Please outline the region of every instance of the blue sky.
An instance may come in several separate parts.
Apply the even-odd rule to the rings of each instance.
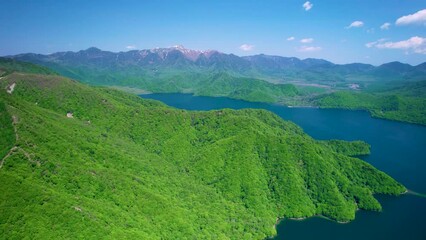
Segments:
[[[322,58],[338,63],[364,62],[376,65],[392,61],[400,61],[415,65],[426,61],[426,1],[414,0],[312,0],[308,2],[304,0],[257,0],[227,0],[205,1],[200,0],[148,1],[136,1],[42,0],[0,0],[0,56],[30,52],[46,54],[61,51],[76,51],[93,46],[110,51],[127,51],[131,49],[145,49],[157,47],[165,47],[180,44],[188,48],[202,50],[213,49],[238,55],[250,55],[262,53],[273,55]]]

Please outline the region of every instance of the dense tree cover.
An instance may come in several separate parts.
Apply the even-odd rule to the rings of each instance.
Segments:
[[[332,139],[334,140],[321,141],[319,142],[328,147],[335,152],[349,156],[355,156],[366,155],[370,154],[370,146],[368,143],[361,141],[351,141],[351,142],[340,140]]]
[[[250,101],[265,102],[277,102],[285,96],[290,97],[297,96],[299,93],[295,86],[290,84],[274,84],[261,80],[250,78],[236,78],[224,73],[212,75],[211,79],[199,83],[197,89],[193,91],[196,95],[209,96],[224,96],[237,99],[241,99]]]
[[[6,111],[6,107],[4,102],[0,98],[0,158],[0,163],[4,155],[6,155],[13,146],[15,142],[15,137],[14,130],[12,124],[12,119],[8,112]]]
[[[275,84],[259,79],[243,77],[236,77],[226,73],[196,74],[182,72],[169,75],[156,76],[154,81],[152,78],[146,78],[142,80],[138,78],[125,78],[120,82],[121,86],[129,86],[138,89],[143,89],[149,92],[176,93],[174,92],[191,93],[203,96],[221,96],[257,102],[269,102],[273,103],[283,101],[284,98],[292,98],[304,94],[297,89],[293,84]]]
[[[426,94],[421,90],[425,88],[426,81],[410,84],[409,84],[399,88],[377,93],[363,92],[355,92],[341,91],[330,94],[322,95],[313,99],[313,103],[321,107],[330,108],[361,109],[369,111],[371,115],[375,117],[408,122],[426,125]]]
[[[381,206],[373,196],[374,193],[397,194],[404,192],[405,188],[390,177],[362,160],[347,156],[364,144],[353,143],[344,148],[345,143],[316,141],[304,133],[301,128],[265,110],[225,110],[196,112],[173,109],[153,100],[145,100],[133,95],[111,89],[87,86],[62,77],[13,73],[0,80],[0,113],[2,128],[2,149],[15,145],[11,135],[12,117],[16,118],[17,148],[5,161],[0,171],[0,235],[12,239],[102,238],[177,239],[262,239],[275,233],[274,225],[277,217],[305,217],[320,214],[339,221],[354,220],[356,209],[380,210]],[[12,83],[16,84],[13,94],[8,94],[4,89]],[[65,115],[72,112],[73,119]],[[8,138],[3,142],[3,133]]]
[[[263,102],[277,102],[282,101],[284,97],[291,98],[300,95],[304,95],[303,87],[301,93],[293,84],[274,84],[263,80],[252,78],[234,76],[225,72],[193,72],[184,70],[170,69],[164,69],[161,73],[153,72],[144,72],[144,70],[136,67],[129,67],[126,71],[104,68],[100,69],[86,69],[88,66],[79,66],[76,70],[52,63],[47,65],[56,70],[63,75],[75,78],[93,85],[105,85],[118,87],[130,91],[154,92],[189,92],[197,95],[210,96],[222,96],[250,101]],[[22,62],[6,58],[0,58],[0,70],[4,69],[4,75],[8,74],[12,71],[31,73],[50,74],[56,74],[48,68],[30,63]]]

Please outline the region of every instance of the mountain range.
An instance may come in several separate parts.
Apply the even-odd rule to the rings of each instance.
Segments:
[[[139,77],[147,78],[169,76],[176,76],[183,72],[195,74],[203,74],[215,72],[225,72],[236,77],[247,77],[261,79],[275,83],[285,83],[312,82],[335,86],[343,82],[387,81],[392,80],[424,80],[426,73],[426,62],[415,66],[398,62],[392,62],[377,66],[359,63],[343,64],[335,64],[326,60],[310,58],[304,59],[289,57],[274,56],[262,54],[242,57],[213,50],[202,51],[187,49],[182,46],[179,45],[167,48],[157,48],[145,50],[135,50],[117,53],[103,50],[93,47],[76,52],[59,52],[46,55],[31,53],[7,56],[17,60],[30,62],[49,67],[65,76],[72,77],[87,82],[94,81],[87,79],[95,74],[87,74],[87,71],[96,72],[98,82],[112,82],[119,85],[123,78],[132,78]],[[121,76],[114,76],[110,71],[117,73]]]

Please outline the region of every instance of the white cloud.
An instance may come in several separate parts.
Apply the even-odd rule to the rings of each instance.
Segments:
[[[254,45],[246,44],[244,44],[239,47],[242,51],[252,51],[254,49]]]
[[[426,54],[426,38],[416,36],[410,38],[406,40],[395,42],[385,42],[385,40],[380,39],[380,40],[366,44],[366,47],[371,48],[371,47],[375,47],[381,49],[399,49],[407,51],[411,51],[415,53],[424,54]]]
[[[374,47],[374,46],[387,40],[386,38],[382,38],[376,41],[370,42],[365,44],[366,47],[369,48]]]
[[[415,24],[422,24],[426,25],[426,9],[424,9],[412,14],[404,16],[401,17],[396,20],[396,25],[400,25]]]
[[[287,41],[291,41],[295,40],[295,37],[291,36],[292,37],[289,37],[288,36]]]
[[[133,45],[129,45],[125,47],[127,48],[125,49],[130,49],[128,50],[134,49],[137,47]]]
[[[370,43],[366,43],[365,46],[368,48],[370,48],[376,45],[378,43],[376,42],[368,42]]]
[[[361,27],[365,24],[361,21],[356,21],[352,22],[349,26],[346,27],[347,29],[352,28],[356,28]]]
[[[383,24],[380,26],[380,29],[384,30],[388,30],[391,25],[391,24],[387,22]]]
[[[302,46],[297,50],[300,52],[313,52],[322,50],[322,48],[321,47],[311,46]]]
[[[315,40],[312,38],[303,38],[305,39],[301,39],[300,42],[303,43],[311,43]]]
[[[386,38],[382,38],[376,41],[370,42],[365,44],[366,47],[369,48],[374,47],[374,46],[387,40]]]
[[[313,6],[313,4],[308,1],[303,4],[303,9],[304,7],[305,11],[309,11]]]

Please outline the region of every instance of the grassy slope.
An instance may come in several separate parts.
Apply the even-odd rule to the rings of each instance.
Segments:
[[[399,194],[406,189],[391,178],[363,161],[340,154],[325,144],[309,137],[298,127],[267,111],[257,110],[192,112],[174,109],[154,101],[145,100],[115,90],[89,87],[61,77],[13,73],[0,80],[0,98],[7,108],[0,108],[0,120],[8,130],[9,141],[1,141],[1,150],[14,144],[10,137],[11,115],[17,118],[18,148],[5,162],[0,172],[0,210],[0,235],[20,239],[26,237],[39,239],[58,238],[134,238],[150,239],[171,238],[260,239],[275,233],[273,226],[277,217],[302,217],[320,214],[342,221],[353,220],[357,206],[362,209],[381,210],[380,205],[371,194],[376,193]],[[7,94],[4,89],[11,83],[16,83],[14,94]],[[73,111],[74,118],[66,118],[67,111]]]

